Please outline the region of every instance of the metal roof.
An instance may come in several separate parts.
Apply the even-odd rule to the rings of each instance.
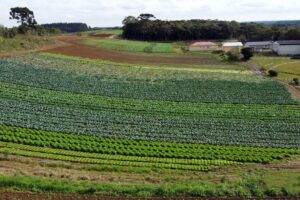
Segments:
[[[283,40],[281,41],[277,41],[278,44],[283,45],[300,45],[300,40]]]
[[[249,46],[260,46],[271,45],[274,43],[271,41],[257,41],[253,42],[248,42],[244,45]]]
[[[227,43],[223,43],[223,47],[241,47],[244,45],[240,42],[225,42]]]

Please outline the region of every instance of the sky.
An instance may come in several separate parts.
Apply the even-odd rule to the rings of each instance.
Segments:
[[[9,11],[11,7],[27,7],[34,11],[38,24],[58,22],[82,22],[94,27],[103,27],[120,26],[125,16],[137,16],[141,13],[153,13],[157,18],[167,20],[190,19],[211,19],[245,21],[285,20],[300,20],[300,0],[147,0],[58,0],[0,0],[0,24],[9,27],[16,25],[15,21],[9,20]]]

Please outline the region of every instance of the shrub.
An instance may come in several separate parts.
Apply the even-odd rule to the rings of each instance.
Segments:
[[[274,70],[269,70],[268,72],[270,77],[277,77],[278,76],[278,72]]]
[[[9,29],[5,29],[3,33],[3,37],[6,38],[13,38],[17,35],[18,31],[18,29],[16,28],[13,28]]]
[[[243,58],[245,61],[250,60],[251,57],[253,57],[253,52],[252,48],[246,47],[247,48],[243,48],[241,51],[242,55],[243,53]]]
[[[228,51],[226,54],[228,62],[229,61],[239,61],[240,59],[240,52],[236,50],[230,50],[232,51]]]
[[[293,81],[294,85],[297,85],[298,87],[299,83],[299,78],[294,78]]]

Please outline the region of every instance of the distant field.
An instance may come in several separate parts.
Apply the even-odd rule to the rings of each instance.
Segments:
[[[173,53],[176,51],[175,50],[172,44],[166,43],[143,42],[137,41],[123,40],[113,39],[115,40],[109,39],[90,39],[85,41],[85,44],[98,47],[100,48],[119,51],[130,52],[134,52],[155,53]]]
[[[300,60],[292,59],[289,57],[272,57],[260,56],[256,56],[250,61],[250,65],[254,66],[263,67],[266,71],[266,72],[270,70],[275,70],[279,72],[279,77],[281,77],[290,80],[297,77],[300,78]]]
[[[83,35],[98,34],[106,34],[117,35],[121,35],[123,31],[121,30],[123,29],[117,29],[113,30],[96,30],[84,32],[82,32]]]

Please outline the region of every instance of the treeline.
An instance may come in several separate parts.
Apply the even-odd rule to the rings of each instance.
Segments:
[[[61,32],[57,29],[53,28],[45,28],[41,26],[37,25],[34,27],[26,27],[22,26],[10,28],[5,28],[7,27],[0,26],[0,37],[7,38],[13,38],[19,34],[22,35],[33,35],[42,36],[55,34],[59,34]]]
[[[248,41],[280,40],[293,40],[300,39],[300,27],[283,27],[278,25],[268,26],[263,24],[253,23],[239,23],[235,21],[227,22],[229,21],[209,20],[191,20],[169,21],[157,20],[152,14],[141,14],[138,18],[130,16],[123,19],[123,37],[127,39],[164,41],[173,40],[215,40],[234,39],[238,39],[243,42]]]
[[[269,26],[275,25],[287,27],[296,26],[300,26],[300,20],[283,20],[279,21],[259,21],[255,23],[257,23],[267,25],[271,25]]]
[[[90,28],[87,24],[83,23],[53,23],[51,24],[42,24],[41,26],[45,27],[46,28],[55,28],[61,30],[63,32],[71,33],[74,32],[79,32],[88,31]]]

